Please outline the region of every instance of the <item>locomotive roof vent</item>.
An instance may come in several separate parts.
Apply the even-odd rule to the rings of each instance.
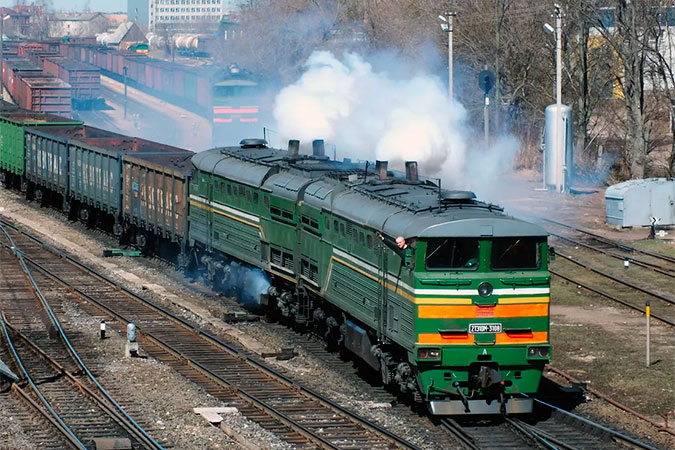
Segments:
[[[267,147],[267,141],[263,139],[257,138],[249,138],[245,139],[240,140],[240,147],[243,148],[263,148]]]
[[[387,175],[388,161],[376,160],[376,171],[378,175],[378,179],[381,180],[385,180],[387,179]]]
[[[312,141],[313,156],[316,156],[321,157],[325,156],[325,149],[324,140],[322,139],[317,139]]]
[[[325,147],[324,140],[322,139],[317,139],[312,141],[312,157],[315,159],[328,159],[325,155]]]
[[[288,141],[288,148],[289,156],[292,158],[298,158],[299,154],[300,142],[299,140],[294,140],[294,139]]]
[[[445,204],[462,203],[470,203],[476,197],[475,193],[471,191],[451,190],[447,190],[441,192],[441,202]]]
[[[406,161],[405,165],[406,173],[406,179],[411,182],[418,182],[419,180],[418,173],[418,169],[417,162],[415,161]]]

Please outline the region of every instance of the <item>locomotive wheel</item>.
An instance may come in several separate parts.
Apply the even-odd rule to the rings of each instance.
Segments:
[[[82,206],[79,213],[80,219],[86,222],[88,222],[90,215],[89,207],[87,206]]]
[[[136,244],[138,247],[145,248],[147,245],[148,241],[146,236],[144,232],[141,232],[137,234],[135,238]]]

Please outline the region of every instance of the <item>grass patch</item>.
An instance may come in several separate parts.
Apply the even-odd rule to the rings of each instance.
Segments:
[[[552,283],[551,328],[551,340],[554,347],[553,365],[569,372],[580,380],[590,380],[593,387],[649,416],[658,416],[668,413],[675,404],[675,350],[672,327],[652,323],[652,366],[645,367],[645,321],[642,315],[586,292],[567,282],[554,278]]]

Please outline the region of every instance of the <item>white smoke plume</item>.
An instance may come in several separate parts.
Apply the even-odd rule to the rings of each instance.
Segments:
[[[345,156],[362,160],[389,159],[391,168],[402,170],[404,161],[415,160],[419,162],[421,174],[431,177],[443,175],[445,184],[461,185],[464,181],[467,142],[463,133],[465,112],[462,106],[448,101],[447,90],[436,77],[420,74],[407,79],[397,79],[386,72],[377,72],[359,55],[348,53],[340,60],[330,52],[319,51],[312,54],[306,64],[306,71],[297,82],[284,88],[275,99],[274,114],[280,136],[283,140],[298,139],[307,144],[314,139],[325,139],[328,144],[336,144],[340,158]]]

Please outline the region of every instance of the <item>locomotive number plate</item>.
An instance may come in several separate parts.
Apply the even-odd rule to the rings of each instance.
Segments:
[[[482,323],[480,324],[469,324],[469,333],[473,334],[494,333],[502,333],[502,323]]]

